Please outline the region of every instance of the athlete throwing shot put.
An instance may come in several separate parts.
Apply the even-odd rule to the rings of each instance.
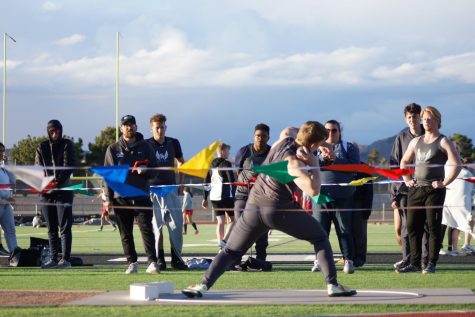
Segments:
[[[271,229],[279,230],[299,239],[309,241],[313,246],[327,285],[328,296],[354,296],[356,291],[337,283],[337,274],[333,259],[332,249],[326,234],[318,221],[292,202],[293,192],[298,189],[310,196],[319,195],[321,184],[318,160],[313,154],[327,137],[327,131],[323,125],[315,121],[307,121],[299,129],[293,128],[287,128],[282,131],[278,140],[272,147],[263,165],[284,161],[288,161],[288,174],[297,178],[287,184],[280,183],[272,177],[262,174],[258,176],[254,186],[250,193],[245,209],[234,228],[225,247],[214,259],[200,283],[183,289],[182,293],[188,297],[202,297],[214,284],[230,265],[237,262],[261,234]]]

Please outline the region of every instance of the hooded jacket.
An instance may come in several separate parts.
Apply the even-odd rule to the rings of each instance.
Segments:
[[[149,160],[147,167],[157,167],[157,161],[152,146],[143,140],[143,135],[137,132],[135,135],[136,141],[132,144],[127,144],[122,135],[117,142],[112,144],[107,148],[104,162],[104,166],[127,165],[133,167],[136,161]],[[132,173],[130,169],[125,182],[125,183],[138,188],[148,193],[149,191],[149,182],[155,175],[157,171],[146,171],[140,174],[136,173]],[[106,201],[110,201],[114,198],[120,197],[105,183],[105,189]]]
[[[49,140],[40,143],[37,148],[35,158],[35,165],[39,165],[45,167],[45,176],[55,176],[53,181],[57,182],[57,187],[62,187],[70,185],[70,177],[73,172],[73,169],[58,169],[55,167],[76,167],[76,162],[74,146],[72,140],[62,138],[63,130],[61,123],[57,120],[49,120],[47,127],[47,132]],[[49,131],[52,128],[59,129],[60,133],[57,140],[53,140]]]

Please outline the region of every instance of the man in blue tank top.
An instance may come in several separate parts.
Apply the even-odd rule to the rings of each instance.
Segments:
[[[409,145],[401,161],[400,168],[405,168],[414,161],[415,165],[415,176],[413,180],[408,176],[403,177],[406,185],[409,189],[408,196],[407,228],[409,236],[410,250],[410,263],[406,266],[396,269],[397,273],[421,272],[425,274],[435,273],[440,247],[442,214],[446,188],[459,174],[461,167],[461,163],[454,144],[445,136],[439,133],[441,125],[441,114],[435,107],[429,106],[422,110],[421,115],[425,134],[412,140]],[[424,227],[426,220],[429,231],[429,253],[427,266],[421,268],[422,246],[422,239],[424,232]],[[449,167],[444,170],[445,163]]]

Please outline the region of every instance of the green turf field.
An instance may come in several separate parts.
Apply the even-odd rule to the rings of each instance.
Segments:
[[[157,315],[190,316],[295,316],[334,315],[366,313],[370,313],[447,310],[475,310],[475,305],[437,305],[432,305],[314,305],[278,306],[273,305],[259,306],[183,306],[141,307],[80,307],[4,308],[0,309],[0,316],[106,316],[153,316]],[[106,266],[80,267],[67,270],[42,270],[38,268],[0,268],[0,289],[45,290],[127,290],[132,283],[159,281],[172,281],[177,289],[199,281],[203,271],[191,271],[187,272],[168,270],[156,276],[151,276],[144,273],[145,265],[141,265],[139,275],[124,275],[124,265],[108,265]],[[420,274],[400,275],[394,272],[391,264],[386,265],[367,265],[352,275],[338,274],[339,282],[358,289],[437,288],[467,288],[475,290],[475,265],[447,264],[438,266],[439,272],[429,276]],[[325,284],[320,273],[311,273],[308,265],[275,265],[272,272],[247,273],[227,272],[217,282],[214,289],[323,289]],[[97,232],[97,226],[75,226],[73,234],[73,253],[122,253],[118,232],[111,232],[109,225],[104,232]],[[185,245],[184,253],[212,253],[217,251],[213,225],[200,225],[200,235],[188,235],[184,237]],[[369,225],[369,252],[397,252],[398,248],[395,244],[392,225]],[[269,252],[279,253],[290,252],[312,252],[309,243],[294,240],[278,232],[272,232]],[[17,230],[20,246],[28,247],[30,236],[46,238],[46,228],[34,229],[30,227],[21,227]],[[139,251],[143,250],[140,241],[140,235],[137,230],[137,242]],[[332,243],[338,252],[337,244],[332,237]]]

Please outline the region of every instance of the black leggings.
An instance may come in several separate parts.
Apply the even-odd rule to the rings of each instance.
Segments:
[[[333,260],[333,253],[326,233],[316,219],[305,212],[301,210],[293,211],[282,211],[284,210],[295,209],[295,205],[288,204],[276,206],[261,206],[253,205],[248,203],[243,213],[233,229],[225,247],[215,258],[206,272],[202,282],[210,289],[219,277],[224,273],[229,266],[237,262],[242,256],[262,234],[270,229],[276,229],[299,239],[308,241],[313,244],[316,256],[321,266],[321,270],[324,275],[327,284],[337,284],[336,273],[336,269]]]

